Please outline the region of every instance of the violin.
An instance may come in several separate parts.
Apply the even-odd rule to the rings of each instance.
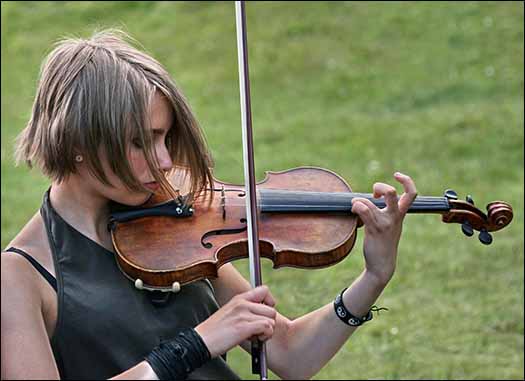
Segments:
[[[109,226],[118,264],[125,275],[140,289],[178,292],[182,285],[200,279],[217,277],[220,266],[234,260],[248,257],[246,202],[245,186],[214,180],[214,184],[190,203],[181,195],[174,199],[157,193],[145,204],[138,208],[121,208],[111,214]],[[343,178],[330,170],[313,167],[300,167],[280,172],[267,172],[265,179],[257,184],[257,209],[259,225],[259,245],[260,255],[271,260],[274,267],[321,268],[333,265],[341,261],[352,251],[361,222],[356,215],[352,214],[352,199],[356,197],[367,198],[380,208],[386,207],[384,198],[375,198],[370,193],[355,193]],[[512,206],[502,200],[487,204],[487,214],[477,208],[469,195],[463,202],[453,190],[447,190],[442,197],[417,196],[407,213],[418,214],[440,214],[443,222],[461,224],[461,231],[470,237],[478,230],[480,242],[488,246],[493,240],[491,233],[507,226],[513,218]]]

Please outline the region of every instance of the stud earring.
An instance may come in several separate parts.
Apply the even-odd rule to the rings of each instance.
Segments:
[[[82,155],[76,155],[75,160],[75,161],[79,163],[83,161],[83,159]]]

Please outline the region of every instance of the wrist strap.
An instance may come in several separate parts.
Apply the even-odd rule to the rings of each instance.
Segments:
[[[184,380],[195,369],[201,366],[211,358],[208,348],[198,333],[192,328],[182,330],[174,339],[163,341],[148,354],[145,359],[150,365],[160,380]]]
[[[336,314],[342,322],[350,326],[356,327],[361,325],[364,323],[373,319],[372,311],[388,310],[388,308],[379,308],[375,305],[370,309],[366,315],[362,317],[358,317],[352,314],[346,307],[343,302],[343,294],[347,288],[344,288],[339,295],[335,298],[334,303],[334,309]]]

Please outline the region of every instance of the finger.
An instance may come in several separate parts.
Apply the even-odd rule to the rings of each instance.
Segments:
[[[265,285],[261,285],[246,292],[242,294],[240,296],[246,300],[258,303],[265,302],[263,301],[267,300],[271,303],[272,302],[274,303],[273,297],[268,298],[269,292],[269,288]]]
[[[259,340],[263,341],[267,340],[273,336],[275,324],[269,320],[259,320],[252,322],[248,323],[249,328],[252,333],[251,337],[256,336]]]
[[[263,334],[258,336],[259,340],[264,342],[265,341],[272,338],[275,329],[275,325],[269,325],[271,326],[266,326],[264,329]]]
[[[404,194],[400,197],[399,202],[399,209],[401,213],[406,214],[412,204],[417,196],[417,190],[414,181],[407,175],[403,174],[397,171],[394,175],[395,179],[403,185],[404,189]]]
[[[259,341],[264,342],[268,340],[273,336],[273,332],[270,334],[266,335],[262,335],[257,337]]]
[[[377,208],[372,202],[367,199],[363,198],[353,198],[352,201],[352,210],[351,208],[352,213],[357,214],[360,218],[364,224],[370,226],[376,224],[375,212]]]
[[[268,287],[268,291],[263,301],[263,303],[271,307],[275,307],[276,302],[271,292]],[[266,285],[265,287],[267,287]]]
[[[387,211],[396,213],[399,212],[397,194],[396,190],[393,186],[383,183],[378,182],[374,184],[373,189],[373,194],[375,198],[384,197],[387,208]]]
[[[246,331],[245,332],[246,338],[253,338],[257,337],[258,338],[262,336],[270,337],[272,336],[275,325],[274,321],[265,318],[258,319],[246,322],[244,327]]]
[[[264,304],[258,303],[250,303],[248,309],[254,314],[260,316],[262,316],[275,320],[277,314],[275,309],[274,308]]]

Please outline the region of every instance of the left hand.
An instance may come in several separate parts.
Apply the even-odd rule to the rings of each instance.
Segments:
[[[353,198],[352,203],[352,213],[357,214],[365,226],[364,253],[366,270],[377,278],[382,284],[386,285],[395,271],[398,245],[400,239],[404,217],[417,195],[416,187],[413,181],[409,176],[396,172],[394,178],[404,186],[404,194],[398,199],[396,189],[390,185],[382,183],[375,183],[373,187],[373,197],[377,198],[384,196],[386,207],[380,210],[370,200],[363,198]]]

